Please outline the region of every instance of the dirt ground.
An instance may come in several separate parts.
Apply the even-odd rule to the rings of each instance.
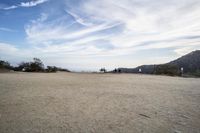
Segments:
[[[0,133],[200,133],[200,79],[162,76],[139,75],[131,74],[94,74],[72,73],[0,73]]]

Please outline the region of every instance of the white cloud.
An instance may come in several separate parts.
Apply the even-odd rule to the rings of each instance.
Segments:
[[[62,23],[65,21],[67,21],[66,19],[62,19],[58,21],[56,20],[54,20],[50,22],[45,22],[46,18],[47,20],[47,15],[43,14],[42,13],[41,17],[36,20],[32,21],[32,23],[26,26],[25,29],[27,36],[27,40],[30,42],[35,44],[44,43],[55,41],[62,41],[66,42],[73,39],[79,39],[79,41],[82,37],[86,38],[84,37],[88,38],[87,36],[91,36],[90,38],[94,38],[93,36],[95,36],[96,40],[98,40],[98,38],[96,35],[91,35],[92,34],[115,27],[119,25],[119,23],[112,24],[106,23],[101,24],[97,25],[88,26],[78,30],[70,29],[71,24],[72,23],[63,25]],[[101,36],[100,34],[99,39],[102,39],[102,35]],[[103,35],[106,36],[108,35]]]
[[[0,53],[4,53],[7,54],[12,53],[18,51],[18,50],[15,46],[5,43],[0,43]]]
[[[197,49],[193,47],[182,47],[184,48],[180,48],[173,50],[179,55],[184,55],[188,53],[188,51],[193,51]]]
[[[7,7],[3,8],[4,10],[8,10],[15,9],[21,7],[33,7],[46,2],[50,0],[33,0],[35,1],[26,2],[22,2],[18,5],[14,5]]]
[[[36,0],[34,1],[27,2],[23,2],[19,5],[22,7],[30,7],[37,6],[35,5],[41,4],[48,1],[49,0]]]
[[[27,48],[20,48],[14,45],[15,44],[4,43],[0,42],[0,58],[1,56],[12,57],[16,59],[22,59],[28,57],[26,58],[34,57],[35,53],[35,51],[34,53],[35,48],[31,49]]]
[[[87,21],[83,19],[76,14],[70,11],[66,10],[65,9],[66,13],[67,13],[73,17],[77,23],[78,23],[85,26],[91,26],[94,24],[90,22],[85,22]]]
[[[134,50],[143,48],[147,49],[168,48],[175,48],[179,46],[184,43],[183,47],[194,47],[190,44],[192,39],[187,38],[187,36],[196,36],[200,34],[200,16],[200,9],[198,8],[200,5],[200,1],[196,0],[186,1],[188,0],[177,0],[179,1],[167,0],[169,1],[163,0],[158,1],[156,0],[125,0],[121,1],[113,0],[104,0],[100,1],[88,0],[87,2],[83,2],[82,6],[76,8],[81,8],[82,14],[87,16],[91,16],[90,20],[97,20],[103,22],[121,23],[125,25],[123,31],[121,34],[117,34],[109,39],[113,45],[121,49],[125,49],[130,50],[130,46]],[[195,40],[192,41],[200,42],[200,37]],[[140,48],[137,47],[141,44]],[[198,43],[195,44],[198,45]]]
[[[18,8],[18,6],[13,5],[8,7],[3,8],[4,10],[8,10]]]

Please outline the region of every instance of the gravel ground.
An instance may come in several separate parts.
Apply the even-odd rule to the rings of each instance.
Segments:
[[[0,133],[200,133],[200,79],[190,78],[185,78],[162,76],[139,75],[131,74],[95,74],[73,73],[2,73],[0,76]]]

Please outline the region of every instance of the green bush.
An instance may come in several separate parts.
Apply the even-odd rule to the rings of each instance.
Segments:
[[[193,73],[190,75],[193,75],[197,77],[200,77],[200,70],[199,69],[197,70]]]
[[[12,67],[9,62],[1,60],[0,61],[0,69],[7,69],[11,70],[12,68]]]
[[[156,74],[160,74],[174,76],[180,76],[180,71],[178,67],[179,66],[174,65],[166,64],[162,65],[157,65],[155,68],[154,73]]]
[[[54,66],[47,66],[46,72],[57,72],[58,70],[58,68]]]
[[[18,71],[33,72],[43,72],[44,71],[44,67],[43,63],[40,59],[36,58],[33,58],[33,62],[24,62],[20,63],[18,67],[14,69]]]

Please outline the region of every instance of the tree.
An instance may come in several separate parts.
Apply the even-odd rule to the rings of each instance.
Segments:
[[[18,67],[17,67],[14,69],[18,71],[33,72],[43,72],[44,70],[44,65],[41,60],[37,58],[33,58],[33,62],[24,62],[20,63]]]
[[[46,72],[57,72],[58,70],[58,68],[54,66],[47,66]]]
[[[39,72],[44,71],[44,65],[42,61],[38,58],[33,58],[33,62],[30,63],[30,67],[32,72]]]
[[[105,74],[106,70],[105,68],[101,68],[100,71],[100,72],[104,72]]]
[[[0,61],[0,68],[5,69],[12,69],[12,67],[9,62],[1,60]]]
[[[30,72],[31,70],[30,66],[30,62],[22,62],[18,65],[19,66],[15,68],[15,71],[23,71]]]

